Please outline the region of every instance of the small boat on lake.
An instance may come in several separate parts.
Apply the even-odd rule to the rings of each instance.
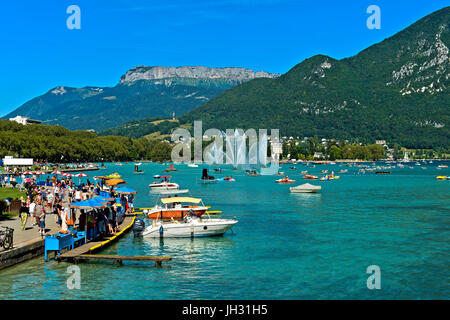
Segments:
[[[153,221],[151,226],[147,226],[142,233],[142,236],[146,237],[159,238],[171,237],[178,238],[187,238],[213,236],[221,236],[233,227],[238,221],[233,219],[216,219],[209,218],[205,219],[197,216],[194,212],[189,211],[182,221],[174,220],[165,222],[161,221]]]
[[[289,179],[289,177],[287,176],[281,179],[276,180],[275,182],[278,183],[295,183],[295,180]]]
[[[259,175],[257,171],[255,170],[246,170],[246,175],[251,176],[257,176]]]
[[[174,164],[170,164],[169,167],[170,168],[165,169],[164,172],[178,171],[177,170],[173,165]]]
[[[135,166],[134,170],[134,174],[143,174],[145,173],[143,169],[140,169],[140,166],[143,164],[141,163],[136,163]]]
[[[149,184],[149,187],[153,190],[165,190],[178,189],[179,187],[179,185],[170,181],[171,176],[169,175],[165,175],[163,176],[159,176],[156,178],[157,176],[154,176],[155,179],[161,179],[159,182],[156,180],[151,184]]]
[[[389,171],[376,171],[375,174],[390,174],[393,172]]]
[[[220,182],[225,182],[223,181],[228,182],[226,181],[231,182],[237,181],[235,179],[230,176],[228,177],[227,175],[226,177],[215,179]]]
[[[291,193],[315,193],[321,190],[321,186],[317,186],[307,183],[295,187],[291,187],[290,190]]]
[[[202,176],[200,182],[203,184],[210,184],[217,183],[218,181],[214,176],[210,176],[208,172],[208,168],[207,170],[206,168],[202,170]]]
[[[186,166],[196,168],[198,167],[198,165],[194,163],[190,163]]]
[[[319,179],[318,176],[315,176],[307,174],[303,176],[303,179],[315,180]]]

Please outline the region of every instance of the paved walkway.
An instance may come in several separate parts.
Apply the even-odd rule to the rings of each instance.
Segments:
[[[0,221],[0,226],[6,226],[14,229],[13,242],[13,248],[17,248],[30,243],[30,242],[39,240],[44,239],[44,235],[39,234],[39,225],[32,226],[31,218],[29,217],[26,225],[26,229],[24,230],[21,229],[21,220],[19,215],[11,219]],[[55,217],[53,213],[46,209],[47,211],[45,222],[46,230],[46,235],[52,234],[60,231],[60,227],[55,223]],[[68,197],[67,190],[63,202],[63,206],[66,207],[68,206]],[[0,250],[4,250],[2,247]]]

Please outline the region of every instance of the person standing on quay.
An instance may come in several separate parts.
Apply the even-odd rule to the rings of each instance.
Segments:
[[[36,201],[32,201],[30,204],[29,208],[29,212],[31,219],[32,227],[36,225],[37,225],[36,216]]]

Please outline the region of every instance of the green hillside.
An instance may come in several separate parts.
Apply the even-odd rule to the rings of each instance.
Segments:
[[[346,139],[359,138],[363,141],[372,142],[376,139],[383,139],[409,147],[427,148],[437,146],[448,146],[450,141],[449,56],[449,34],[450,7],[446,7],[420,20],[406,29],[350,58],[338,60],[322,55],[315,56],[302,62],[277,79],[255,79],[232,88],[180,118],[180,123],[191,123],[195,120],[203,120],[203,128],[279,128],[282,136],[314,136]]]
[[[105,161],[113,161],[136,160],[147,159],[155,161],[170,160],[171,146],[167,143],[154,140],[149,140],[145,138],[133,139],[125,137],[109,136],[98,137],[96,134],[84,131],[71,131],[60,126],[42,125],[23,125],[7,120],[0,120],[0,158],[7,156],[23,157],[52,162]]]

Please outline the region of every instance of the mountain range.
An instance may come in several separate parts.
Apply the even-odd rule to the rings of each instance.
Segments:
[[[325,55],[317,55],[303,61],[283,75],[260,72],[239,68],[171,67],[150,67],[140,66],[129,70],[114,88],[78,88],[58,87],[26,103],[5,117],[20,115],[38,119],[50,124],[58,124],[71,129],[95,129],[99,131],[107,129],[104,134],[116,134],[136,137],[150,134],[157,131],[165,134],[178,125],[189,128],[195,120],[202,120],[204,129],[253,128],[280,129],[281,136],[313,136],[364,141],[373,143],[375,139],[382,139],[413,148],[450,147],[450,104],[449,85],[450,7],[446,7],[425,17],[389,38],[366,49],[353,56],[339,60]],[[160,121],[161,117],[171,118],[173,111],[177,116],[177,122]]]
[[[53,124],[76,130],[85,129],[92,129],[99,131],[114,127],[131,120],[159,116],[172,117],[173,113],[180,115],[191,110],[233,86],[259,77],[274,78],[280,74],[272,74],[262,71],[255,71],[243,68],[176,67],[154,67],[138,66],[128,71],[121,78],[119,83],[113,87],[90,87],[78,88],[59,86],[50,90],[46,93],[27,102],[12,112],[6,115],[4,119],[12,118],[18,115],[40,120],[46,124]]]
[[[446,7],[423,18],[402,31],[387,39],[366,49],[354,56],[340,60],[324,55],[316,55],[300,63],[285,74],[274,79],[257,79],[235,86],[179,118],[180,123],[191,123],[195,120],[203,120],[203,128],[216,128],[224,130],[228,128],[278,128],[283,136],[313,136],[348,139],[358,138],[373,143],[375,139],[384,139],[391,142],[397,142],[405,146],[426,148],[434,146],[448,147],[450,143],[449,46],[450,34],[449,29],[450,7]]]

